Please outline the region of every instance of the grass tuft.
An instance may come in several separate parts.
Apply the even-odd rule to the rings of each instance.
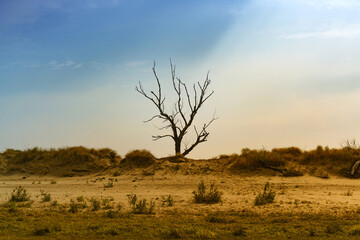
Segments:
[[[197,203],[213,204],[221,202],[221,200],[222,192],[219,191],[215,185],[215,183],[214,182],[210,184],[210,187],[208,192],[207,189],[203,180],[202,179],[198,185],[198,186],[197,190],[193,191],[194,197],[194,202]]]
[[[254,204],[257,206],[260,205],[264,205],[270,203],[274,203],[274,198],[275,200],[276,193],[272,191],[271,187],[270,189],[270,184],[268,181],[265,185],[263,193],[260,193],[256,196]]]

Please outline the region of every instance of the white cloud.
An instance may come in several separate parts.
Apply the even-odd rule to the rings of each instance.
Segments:
[[[306,4],[321,8],[331,9],[338,8],[344,8],[351,9],[360,8],[360,1],[358,0],[309,0],[305,0]]]
[[[321,31],[309,32],[292,34],[286,35],[281,37],[281,38],[288,39],[295,39],[316,38],[359,38],[360,36],[360,25],[355,25],[350,27],[342,28],[335,28]]]
[[[48,65],[51,66],[52,70],[58,70],[64,68],[80,68],[82,67],[82,63],[77,63],[71,60],[68,60],[64,62],[52,61],[49,62]]]

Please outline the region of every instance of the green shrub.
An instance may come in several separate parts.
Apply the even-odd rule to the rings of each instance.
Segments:
[[[260,205],[268,204],[269,203],[273,203],[275,198],[276,193],[272,191],[271,187],[270,189],[270,184],[268,181],[265,185],[263,193],[260,193],[256,196],[254,204],[257,206]]]
[[[212,204],[221,202],[221,200],[222,192],[218,191],[217,186],[216,188],[215,183],[212,183],[211,182],[209,191],[207,191],[205,184],[203,180],[202,179],[198,185],[198,189],[194,191],[193,190],[195,204],[196,203],[201,203]]]
[[[30,195],[28,194],[26,189],[21,186],[19,186],[12,191],[11,196],[9,201],[16,202],[25,202],[30,200]]]
[[[129,200],[129,203],[132,209],[132,212],[136,214],[153,214],[155,211],[155,202],[152,201],[152,200],[148,203],[147,199],[143,199],[139,200],[136,195],[137,194],[133,194],[128,196]]]

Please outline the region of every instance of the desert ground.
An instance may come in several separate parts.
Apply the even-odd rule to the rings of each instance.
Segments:
[[[82,147],[62,150],[30,150],[26,152],[10,150],[1,154],[3,166],[0,183],[0,239],[358,239],[360,235],[360,179],[341,176],[358,156],[358,149],[349,154],[348,150],[326,150],[307,153],[292,149],[281,150],[285,155],[279,155],[277,150],[272,152],[254,151],[252,156],[247,149],[242,155],[222,156],[208,160],[196,160],[174,157],[158,159],[154,157],[147,151],[135,151],[126,155],[124,159],[108,150],[90,150]],[[215,201],[207,199],[201,202],[196,200],[202,181],[205,187],[205,195],[210,193],[212,184]],[[334,167],[324,163],[334,161],[347,154],[352,157]],[[264,193],[272,193],[269,202]],[[70,159],[72,164],[65,164],[63,159]],[[264,197],[265,202],[256,202],[260,198]]]

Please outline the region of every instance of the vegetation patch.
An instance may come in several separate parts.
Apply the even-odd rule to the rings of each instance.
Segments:
[[[148,167],[156,162],[156,158],[154,157],[150,151],[146,150],[135,150],[126,154],[125,158],[121,161],[121,166],[130,167],[143,168]]]
[[[270,203],[274,203],[274,201],[276,194],[270,187],[270,183],[268,181],[265,185],[264,189],[262,193],[260,193],[256,196],[254,204],[257,206],[260,205],[264,205]]]
[[[203,180],[202,179],[198,185],[198,186],[197,190],[193,191],[194,198],[194,202],[196,203],[200,203],[211,204],[222,202],[221,201],[222,192],[219,191],[216,186],[214,182],[210,184],[209,190],[208,191]]]

